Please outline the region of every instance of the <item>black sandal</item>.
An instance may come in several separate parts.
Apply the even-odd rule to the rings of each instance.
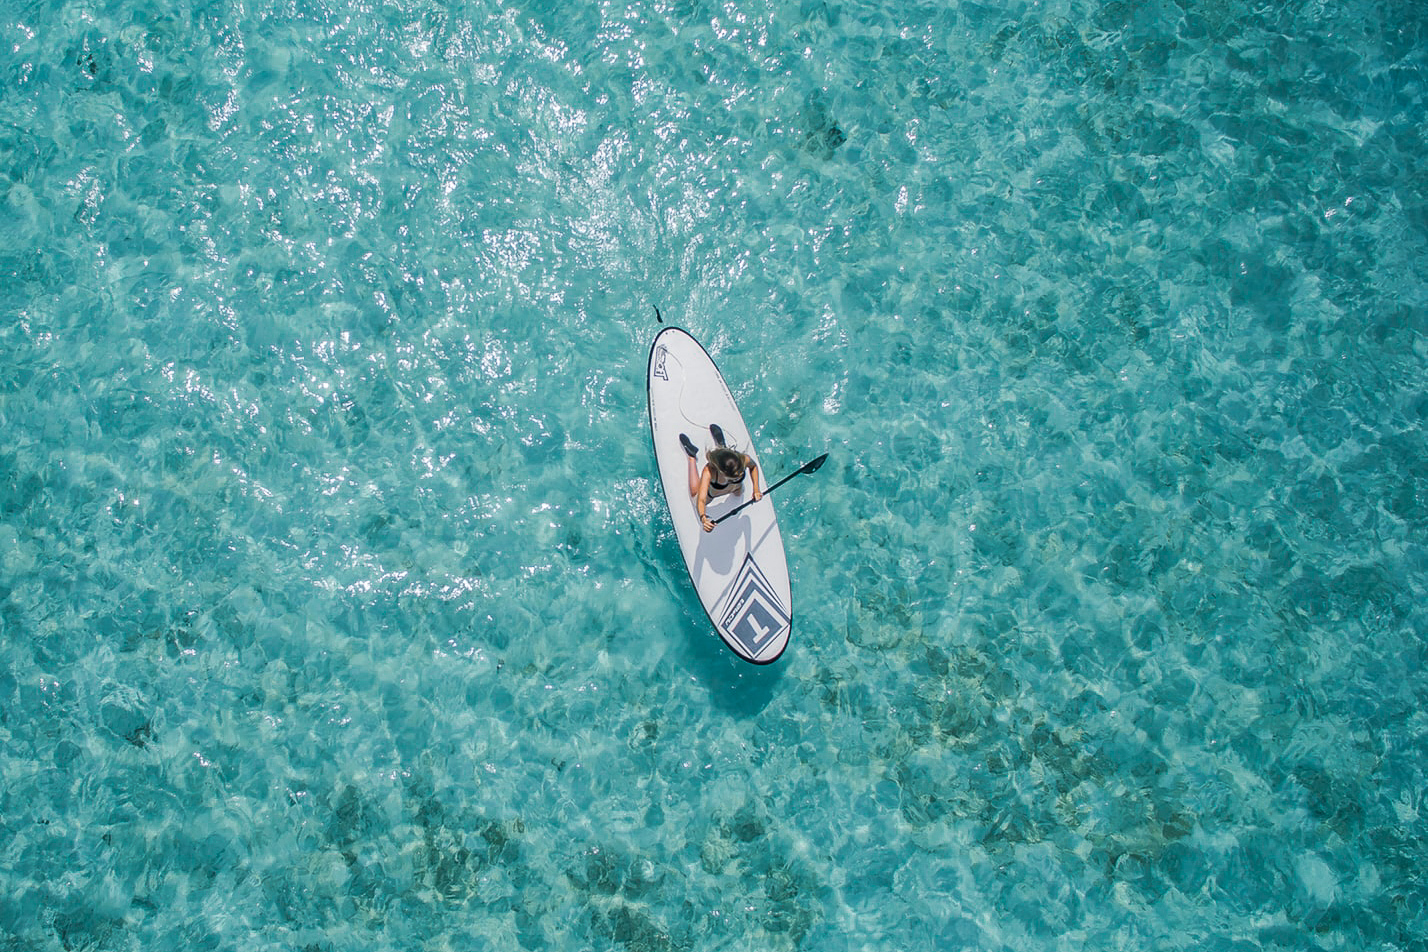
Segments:
[[[680,441],[684,450],[690,458],[696,458],[698,451],[687,435],[680,433]]]

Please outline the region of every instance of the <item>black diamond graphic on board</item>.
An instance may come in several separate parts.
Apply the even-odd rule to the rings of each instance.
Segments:
[[[790,627],[791,619],[789,613],[751,557],[746,556],[739,573],[721,600],[720,622],[722,628],[742,646],[749,657],[756,657],[761,650]]]

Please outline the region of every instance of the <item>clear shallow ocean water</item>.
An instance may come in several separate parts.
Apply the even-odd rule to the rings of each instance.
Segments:
[[[0,13],[0,946],[9,949],[809,949],[1422,949],[1428,941],[1428,677],[1425,660],[1428,499],[1428,12],[1417,3],[656,3],[40,3]],[[776,495],[795,582],[795,641],[771,670],[742,665],[712,636],[688,587],[648,448],[644,371],[655,306],[703,339],[730,378],[774,477],[826,450],[830,464]]]

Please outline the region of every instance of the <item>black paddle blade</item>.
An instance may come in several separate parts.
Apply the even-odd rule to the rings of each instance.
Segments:
[[[818,471],[827,459],[829,454],[825,453],[805,464],[799,471],[802,474],[811,474]]]

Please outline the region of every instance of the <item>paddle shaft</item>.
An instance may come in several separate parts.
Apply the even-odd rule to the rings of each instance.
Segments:
[[[821,467],[828,454],[825,453],[801,467],[794,472],[784,477],[764,490],[763,495],[767,495],[785,483],[799,475],[811,474]],[[751,500],[740,505],[713,521],[716,526],[749,506],[753,505],[756,500]]]

